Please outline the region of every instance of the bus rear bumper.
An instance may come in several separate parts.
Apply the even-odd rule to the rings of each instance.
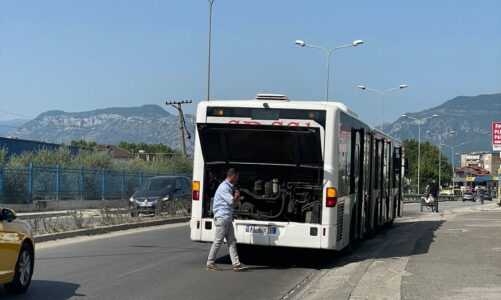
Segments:
[[[238,244],[291,247],[321,249],[336,249],[335,225],[330,225],[310,224],[290,222],[274,222],[251,220],[235,220],[233,223]],[[212,219],[200,219],[191,221],[191,238],[194,241],[207,242],[212,242],[214,238],[215,227]]]

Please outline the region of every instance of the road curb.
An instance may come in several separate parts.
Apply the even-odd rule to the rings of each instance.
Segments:
[[[85,229],[73,231],[64,232],[41,235],[35,237],[35,242],[38,243],[62,239],[71,238],[79,236],[90,236],[103,234],[118,231],[133,229],[138,228],[155,226],[171,224],[180,223],[186,222],[190,220],[190,217],[184,217],[182,218],[169,219],[161,220],[157,220],[145,222],[131,223],[116,225],[94,228]]]

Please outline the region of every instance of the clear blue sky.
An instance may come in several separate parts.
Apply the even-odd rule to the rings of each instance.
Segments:
[[[248,99],[260,92],[284,93],[293,99],[324,99],[325,58],[319,50],[294,46],[296,38],[327,47],[345,44],[357,39],[364,39],[366,43],[358,48],[341,49],[333,55],[331,63],[331,98],[345,102],[372,124],[379,123],[379,103],[375,94],[359,91],[355,86],[362,84],[375,88],[386,89],[406,83],[409,89],[388,95],[385,108],[386,121],[393,121],[404,112],[412,112],[436,105],[455,96],[501,92],[501,0],[462,1],[454,0],[386,1],[280,0],[215,0],[213,18],[213,66],[212,99]],[[16,1],[0,0],[0,110],[31,117],[50,109],[78,111],[114,106],[135,106],[152,103],[161,104],[167,99],[191,99],[195,102],[205,98],[207,18],[208,0],[117,1]],[[12,119],[12,115],[0,113],[0,119]],[[194,105],[187,110],[194,112]]]

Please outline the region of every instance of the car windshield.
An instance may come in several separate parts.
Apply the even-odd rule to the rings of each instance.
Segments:
[[[152,178],[147,181],[141,188],[141,190],[145,191],[146,190],[156,190],[171,189],[173,185],[174,180],[171,178]]]

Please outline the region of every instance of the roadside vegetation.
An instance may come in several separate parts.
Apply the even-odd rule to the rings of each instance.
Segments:
[[[106,226],[145,222],[168,219],[185,217],[189,215],[186,209],[180,208],[170,211],[158,211],[153,215],[140,215],[135,217],[131,217],[131,210],[127,207],[111,208],[104,205],[102,208],[89,210],[75,210],[69,211],[65,214],[56,216],[48,214],[43,214],[35,215],[26,220],[31,226],[35,236],[52,233],[63,232],[95,228]]]
[[[36,152],[27,152],[7,156],[7,149],[0,149],[0,163],[2,166],[14,169],[25,168],[31,163],[35,165],[58,165],[69,168],[79,168],[98,169],[102,168],[110,170],[140,171],[152,173],[191,173],[192,169],[192,162],[191,158],[178,154],[159,156],[152,160],[148,161],[141,158],[135,158],[124,162],[122,161],[113,160],[110,154],[105,151],[79,151],[76,155],[72,155],[67,147],[62,147],[57,150],[53,150],[43,149]]]
[[[432,144],[428,141],[424,142],[421,142],[421,155],[420,178],[420,184],[422,192],[425,186],[430,183],[434,178],[438,183],[439,174],[439,161],[441,164],[441,181],[443,185],[451,181],[452,171],[452,165],[448,162],[448,158],[442,154],[439,160],[439,150],[438,147]],[[417,191],[418,157],[418,141],[413,139],[408,139],[403,141],[405,152],[405,156],[408,160],[408,168],[405,175],[411,180],[411,185],[405,188]]]

